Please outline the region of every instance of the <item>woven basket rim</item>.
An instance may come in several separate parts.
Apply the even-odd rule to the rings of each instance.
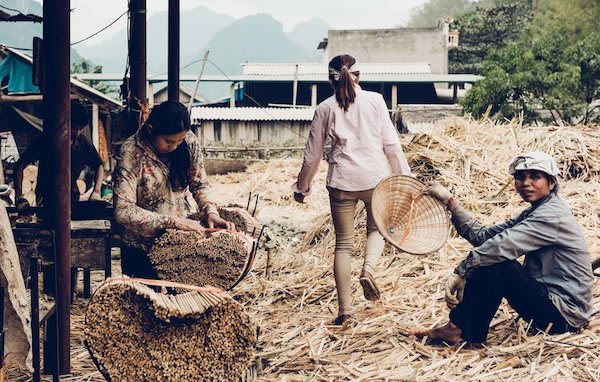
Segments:
[[[404,252],[412,254],[424,254],[437,251],[446,243],[450,230],[450,225],[447,211],[444,205],[433,197],[425,193],[427,186],[419,180],[411,176],[394,174],[382,179],[374,189],[371,204],[373,219],[379,232],[390,244]],[[401,242],[390,234],[384,221],[378,210],[380,206],[390,207],[386,197],[392,193],[398,199],[407,200],[412,199],[413,195],[417,195],[414,201],[413,211],[421,212],[426,214],[416,216],[419,222],[426,222],[415,228],[404,232],[405,236]],[[429,246],[417,245],[423,242],[422,237],[427,237]],[[403,215],[401,221],[409,219],[408,215]],[[406,211],[410,212],[410,205],[401,211]],[[394,186],[393,191],[388,188]]]

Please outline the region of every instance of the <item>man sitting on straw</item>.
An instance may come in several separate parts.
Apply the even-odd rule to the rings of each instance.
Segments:
[[[518,156],[509,167],[509,173],[514,176],[516,190],[524,200],[532,205],[515,218],[491,227],[485,227],[474,219],[455,199],[448,190],[437,184],[431,185],[428,192],[446,205],[452,214],[452,222],[461,236],[469,241],[475,247],[455,269],[446,284],[445,298],[450,311],[448,323],[432,329],[415,333],[419,337],[427,336],[431,340],[453,344],[464,341],[481,344],[486,341],[489,325],[504,297],[511,307],[534,328],[553,334],[577,331],[587,325],[592,313],[592,291],[593,279],[591,259],[584,237],[568,205],[557,196],[559,185],[557,180],[558,168],[554,159],[548,154],[537,151]],[[523,265],[516,260],[525,255]]]

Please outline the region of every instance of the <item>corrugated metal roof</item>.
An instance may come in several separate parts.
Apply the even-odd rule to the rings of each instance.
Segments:
[[[365,74],[361,72],[360,82],[407,83],[421,83],[425,82],[438,83],[444,82],[455,83],[474,83],[484,77],[471,74],[436,74],[432,73],[410,74]],[[285,75],[203,75],[202,82],[289,82],[294,81],[294,73]],[[72,75],[83,80],[99,80],[122,81],[123,73],[106,74],[101,73],[82,73]],[[306,75],[299,76],[298,80],[302,82],[321,83],[327,83],[328,79],[327,74],[321,73],[319,74]],[[186,82],[194,82],[198,79],[196,74],[190,75],[182,74],[179,81]],[[159,75],[152,75],[150,82],[164,82],[168,80],[166,73]]]
[[[102,99],[112,104],[118,108],[122,107],[121,103],[109,97],[103,93],[84,83],[73,77],[73,73],[70,79],[70,83],[81,91],[88,93],[88,95],[94,96]],[[14,48],[10,48],[5,46],[4,48],[9,51],[13,54],[30,63],[33,64],[33,58],[27,54]]]
[[[7,22],[32,22],[41,23],[43,20],[43,18],[39,16],[32,14],[25,14],[19,13],[15,15],[11,15],[1,10],[0,11],[0,21]]]
[[[314,108],[274,108],[242,107],[228,108],[222,107],[193,107],[191,113],[192,123],[198,124],[202,121],[213,120],[227,120],[250,121],[311,121],[314,113]]]
[[[244,63],[242,72],[244,76],[286,76],[295,75],[297,67],[298,76],[311,76],[315,75],[328,77],[328,64],[320,63]],[[361,76],[365,74],[427,74],[431,73],[430,64],[423,62],[416,62],[412,63],[357,63],[351,69],[361,71]]]

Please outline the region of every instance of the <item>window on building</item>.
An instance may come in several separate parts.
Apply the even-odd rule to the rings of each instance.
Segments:
[[[448,35],[448,47],[457,47],[459,44],[459,32],[457,31],[450,31]]]

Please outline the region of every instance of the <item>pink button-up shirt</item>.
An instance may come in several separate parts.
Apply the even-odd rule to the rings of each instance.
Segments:
[[[334,95],[330,97],[318,105],[315,111],[308,140],[305,147],[303,164],[296,183],[292,188],[296,191],[308,195],[323,152],[326,138],[331,137],[331,149],[327,179],[327,186],[346,191],[360,191],[374,188],[379,181],[392,173],[410,175],[411,171],[401,146],[397,132],[389,116],[386,104],[381,94],[362,90],[357,84],[355,88],[356,94],[355,102],[351,104],[346,113],[338,104]]]

